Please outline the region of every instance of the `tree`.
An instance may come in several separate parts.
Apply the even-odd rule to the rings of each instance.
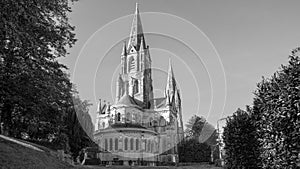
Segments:
[[[213,153],[216,147],[217,141],[217,134],[215,129],[212,125],[207,122],[205,118],[194,115],[189,120],[186,125],[186,137],[185,141],[181,142],[179,150],[180,157],[182,162],[203,162],[203,160],[207,162],[217,158],[213,158]],[[201,151],[197,148],[196,147],[200,146]],[[191,154],[193,157],[189,157]],[[214,156],[217,157],[219,156]]]
[[[89,114],[89,107],[92,105],[86,100],[82,101],[79,97],[78,95],[74,95],[73,98],[73,106],[69,109],[70,111],[67,118],[65,119],[67,128],[66,127],[66,132],[68,136],[69,140],[70,150],[74,159],[79,155],[79,153],[83,148],[88,147],[96,147],[97,145],[92,141],[93,136],[92,136],[94,129],[91,118]]]
[[[224,149],[225,151],[225,159],[226,167],[232,169],[236,169],[245,168],[243,169],[261,168],[261,164],[259,158],[259,143],[257,140],[256,130],[254,126],[253,120],[251,116],[250,110],[248,107],[248,112],[238,109],[232,116],[227,118],[227,122],[224,128],[223,138],[225,145]]]
[[[0,39],[0,81],[1,85],[0,92],[0,118],[1,130],[7,135],[49,145],[54,149],[64,149],[71,152],[76,155],[80,149],[86,146],[93,146],[94,144],[91,138],[93,127],[88,111],[89,104],[88,101],[83,101],[77,96],[69,77],[66,72],[67,68],[66,66],[58,62],[58,58],[66,56],[68,48],[72,47],[76,41],[73,27],[69,24],[67,14],[71,11],[70,4],[76,0],[54,0],[50,1],[36,0],[19,0],[17,1],[5,0],[0,2],[0,16],[1,20]]]
[[[37,140],[30,138],[27,139],[27,141],[33,142],[47,147],[54,150],[63,150],[67,153],[70,153],[75,160],[79,153],[83,148],[90,147],[97,147],[97,146],[92,139],[92,135],[94,130],[93,124],[91,118],[89,114],[89,107],[92,105],[86,100],[81,100],[78,95],[74,94],[71,105],[66,110],[67,114],[64,118],[64,124],[61,130],[59,135],[51,140]]]
[[[253,104],[253,111],[255,118],[255,123],[258,134],[258,138],[261,143],[261,158],[263,162],[263,168],[297,168],[297,161],[299,164],[300,145],[299,147],[300,139],[300,95],[300,59],[298,55],[300,48],[293,50],[289,58],[289,65],[282,65],[280,70],[275,73],[270,79],[263,79],[257,86],[257,88]]]
[[[189,120],[186,125],[186,130],[185,132],[187,137],[190,138],[197,138],[199,137],[201,133],[205,123],[206,123],[206,119],[202,117],[200,117],[196,115],[195,115],[193,116],[189,119]]]
[[[179,161],[182,162],[209,162],[210,160],[210,146],[205,143],[199,143],[197,140],[193,139],[190,139],[182,141],[178,147],[179,153]]]
[[[64,127],[63,120],[66,115],[66,111],[71,103],[67,101],[72,97],[72,85],[67,74],[65,72],[66,66],[58,62],[57,59],[67,54],[66,49],[75,43],[74,33],[73,32],[74,28],[68,22],[67,13],[71,11],[69,5],[70,1],[66,0],[43,1],[39,0],[20,0],[16,1],[6,0],[0,1],[0,16],[1,20],[0,39],[0,81],[1,85],[0,94],[0,110],[1,114],[0,121],[4,133],[10,136],[21,138],[24,133],[29,137],[36,140],[48,140],[59,136]]]

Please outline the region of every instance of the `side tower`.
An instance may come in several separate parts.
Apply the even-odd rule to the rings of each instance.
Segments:
[[[182,140],[184,137],[183,127],[182,114],[181,100],[180,91],[177,85],[174,74],[171,62],[171,60],[169,60],[169,68],[168,73],[167,82],[165,90],[166,106],[170,109],[171,109],[173,113],[171,116],[173,116],[175,126],[176,134],[178,137],[178,141]]]
[[[116,90],[116,102],[124,95],[126,94],[142,102],[143,102],[143,108],[150,108],[150,102],[153,98],[152,74],[151,71],[151,60],[149,50],[149,46],[146,44],[143,32],[141,20],[137,3],[131,29],[130,35],[128,43],[124,42],[122,51],[121,56],[121,71],[119,77],[117,81]]]

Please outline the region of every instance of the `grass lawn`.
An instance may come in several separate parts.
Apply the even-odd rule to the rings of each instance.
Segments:
[[[75,168],[82,169],[222,169],[221,167],[217,167],[210,165],[194,165],[192,166],[185,166],[175,167],[171,166],[169,167],[165,166],[151,167],[137,167],[121,166],[116,166],[104,167],[88,166],[78,166]]]
[[[38,151],[24,146],[7,140],[0,137],[0,169],[170,169],[221,169],[223,168],[206,165],[199,165],[189,166],[171,167],[173,166],[168,167],[164,166],[154,167],[141,167],[119,166],[112,166],[108,167],[98,166],[72,166],[68,164],[57,159],[57,158],[50,154],[51,150],[45,147],[30,143],[30,144],[43,150],[45,152]],[[23,142],[25,141],[20,141]]]
[[[3,169],[64,169],[75,168],[68,164],[61,161],[50,155],[50,153],[46,151],[44,152],[37,151],[30,148],[25,147],[16,143],[0,138],[0,168]]]

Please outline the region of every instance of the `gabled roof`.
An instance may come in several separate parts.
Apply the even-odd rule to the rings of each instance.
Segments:
[[[150,100],[151,106],[152,109],[157,108],[165,107],[166,105],[166,98],[164,97],[160,97],[162,98],[155,98],[152,100]]]
[[[143,103],[142,102],[135,99],[127,94],[123,95],[120,99],[116,104],[117,105],[133,106],[135,106],[142,107]]]
[[[200,143],[203,143],[209,141],[210,144],[214,144],[212,143],[214,142],[211,137],[213,137],[214,138],[216,134],[215,131],[216,133],[216,128],[215,130],[214,126],[207,122],[205,122],[200,135],[198,139]]]

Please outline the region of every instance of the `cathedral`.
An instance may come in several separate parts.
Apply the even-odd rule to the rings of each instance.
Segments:
[[[121,69],[118,77],[116,81],[116,96],[114,104],[104,104],[100,101],[98,107],[95,128],[94,139],[101,149],[97,156],[101,159],[102,164],[131,165],[148,165],[152,166],[163,163],[178,163],[178,144],[183,138],[183,127],[180,91],[177,85],[171,63],[169,62],[168,74],[166,82],[164,97],[155,98],[153,91],[150,50],[145,38],[143,31],[141,19],[139,12],[138,3],[136,6],[129,38],[127,42],[124,42],[121,52]]]

